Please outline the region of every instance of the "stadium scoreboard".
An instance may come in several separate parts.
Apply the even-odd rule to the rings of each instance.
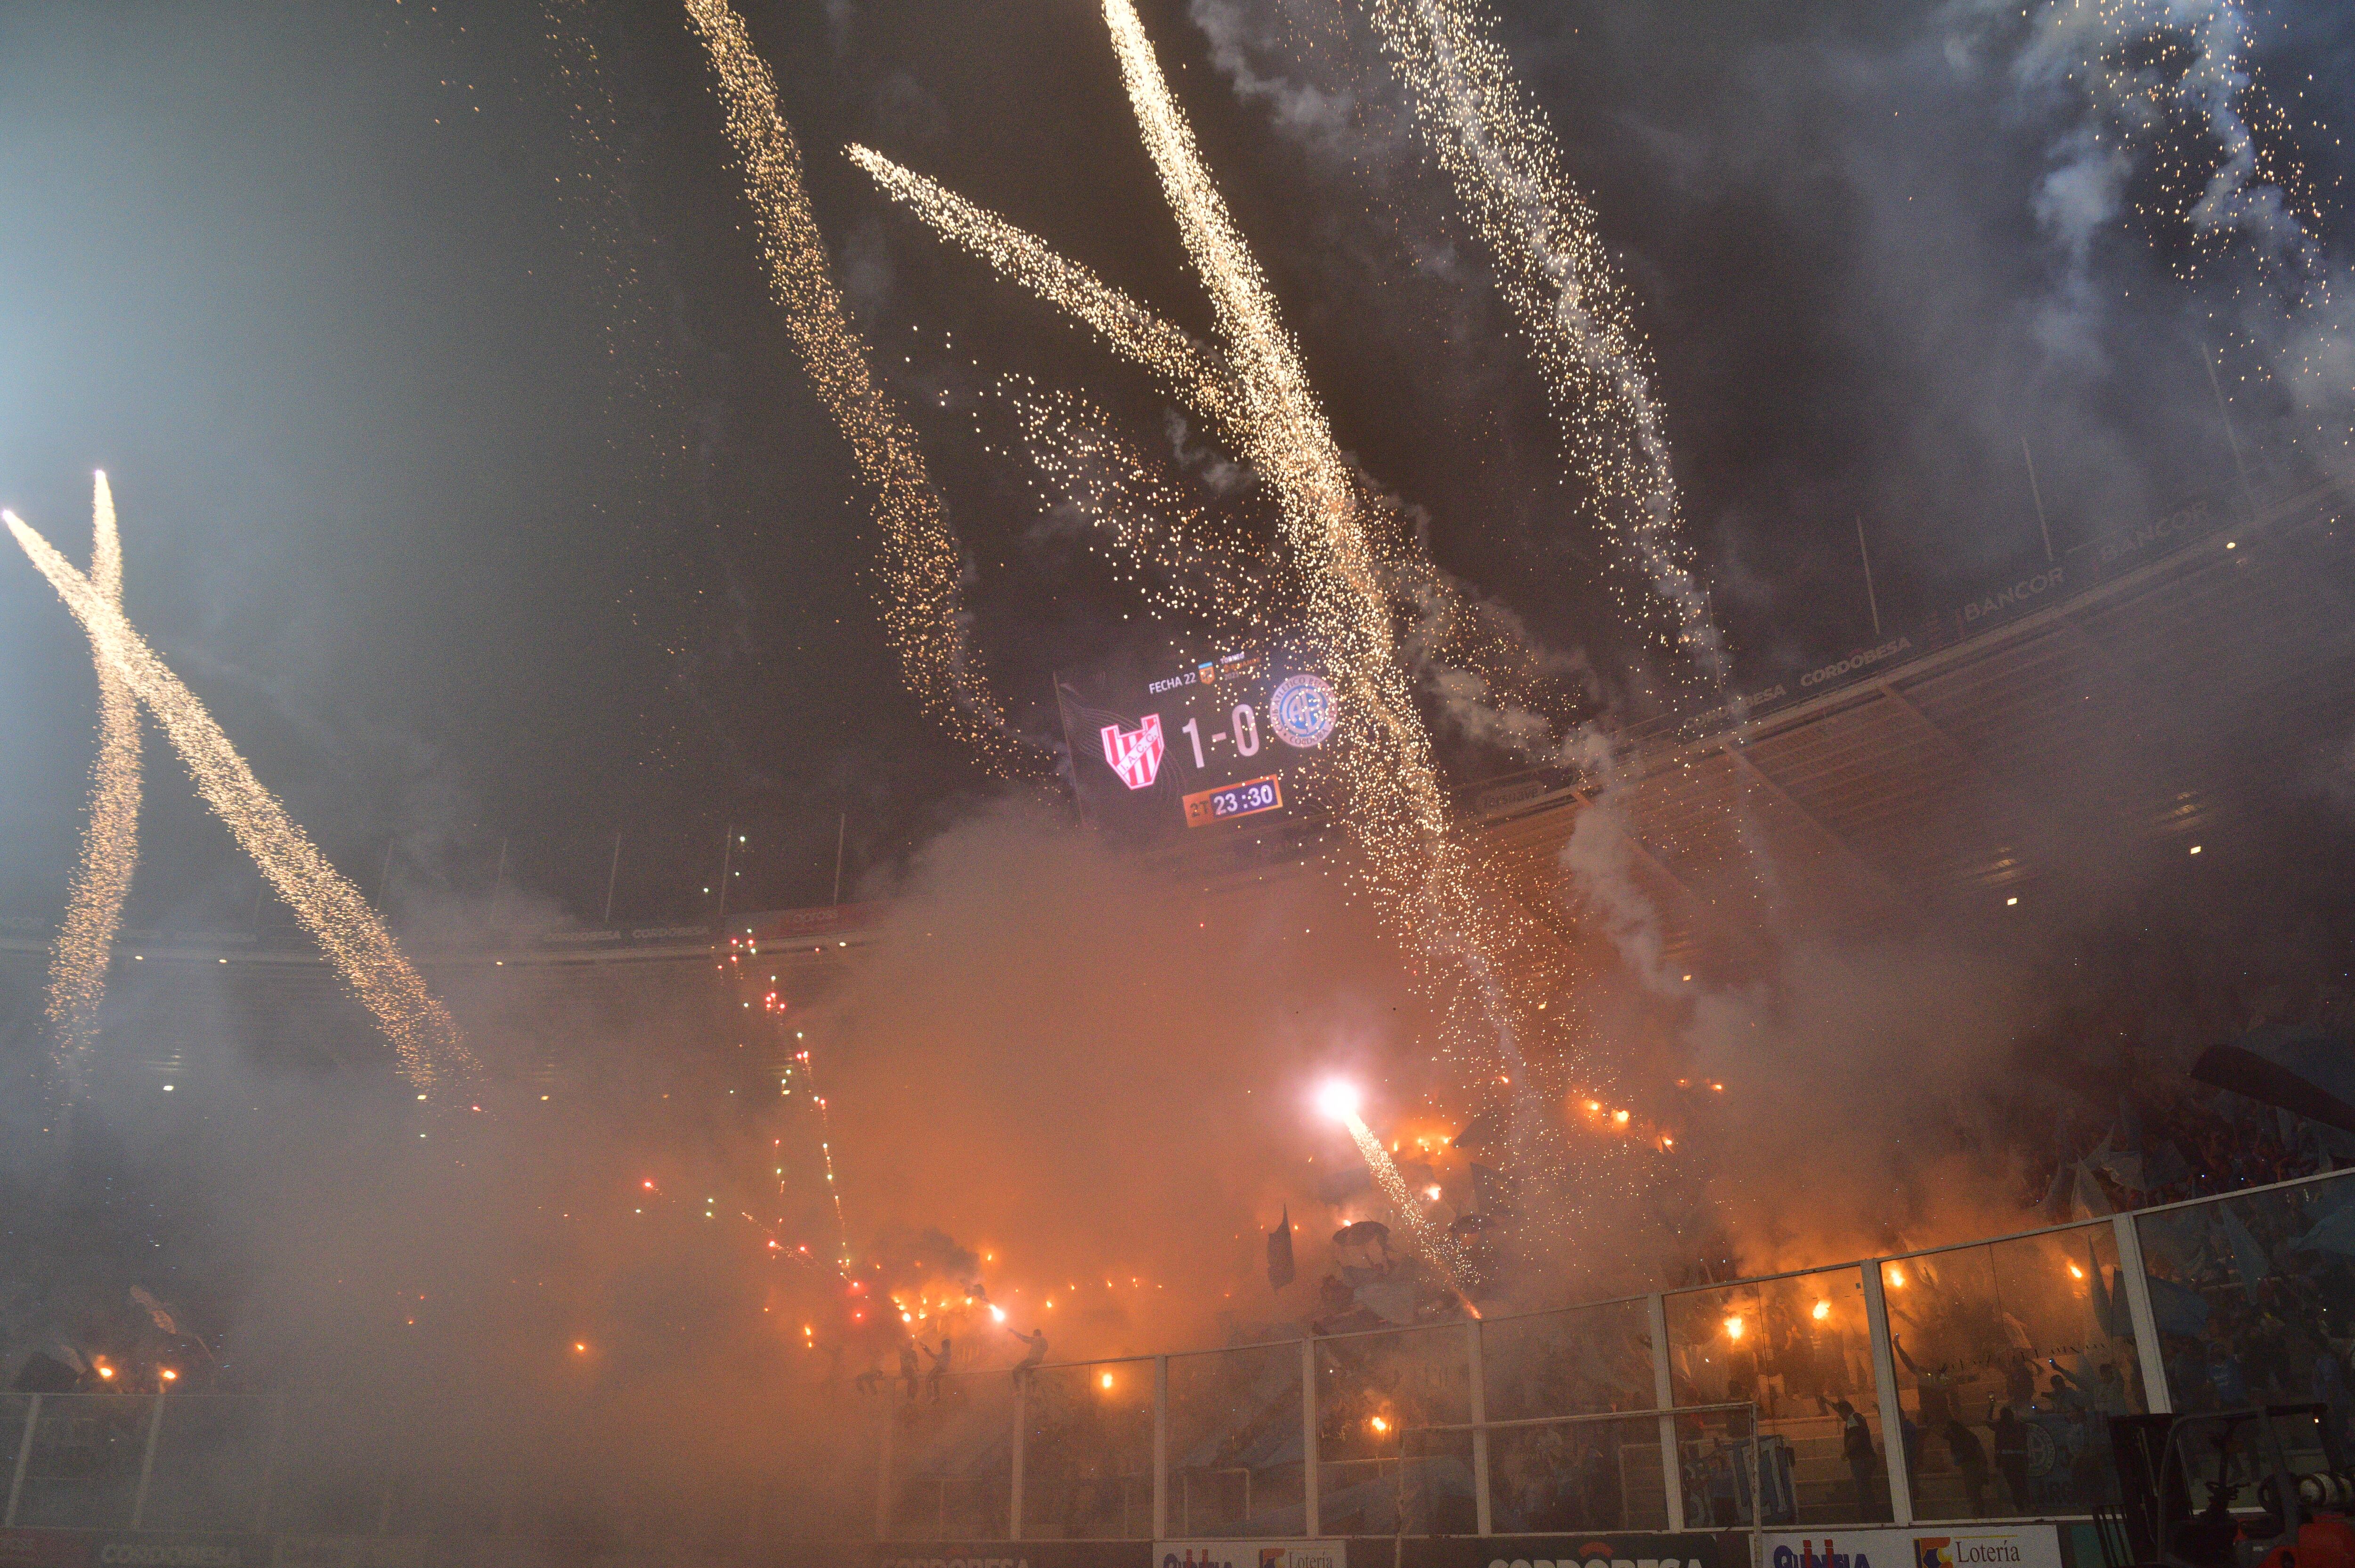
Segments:
[[[1057,674],[1056,691],[1082,810],[1091,825],[1135,837],[1178,835],[1290,812],[1296,806],[1298,768],[1330,736],[1337,715],[1335,694],[1324,677],[1282,648],[1263,645],[1194,660],[1178,657],[1077,676]]]

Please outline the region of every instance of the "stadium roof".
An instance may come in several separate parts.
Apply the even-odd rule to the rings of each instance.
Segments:
[[[2344,492],[2326,486],[2214,518],[2194,512],[2083,546],[2093,569],[2063,560],[1955,610],[1950,628],[1997,619],[1990,630],[1934,648],[1936,634],[1899,637],[1768,691],[1785,705],[1736,724],[1721,713],[1703,733],[1635,738],[1613,779],[1524,777],[1494,784],[1481,796],[1480,834],[1497,857],[1552,895],[1562,890],[1561,858],[1572,832],[1597,805],[1613,807],[1629,873],[1667,914],[1670,952],[1689,954],[1767,899],[1811,905],[1838,919],[1877,920],[1913,907],[2004,898],[2087,843],[2086,826],[2148,840],[2218,833],[2255,805],[2242,788],[2254,755],[2278,773],[2323,743],[2343,739],[2355,711],[2355,577]]]

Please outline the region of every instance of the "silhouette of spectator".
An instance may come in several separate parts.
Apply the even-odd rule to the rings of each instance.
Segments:
[[[2003,1478],[2015,1513],[2026,1514],[2033,1510],[2029,1497],[2028,1454],[2028,1432],[2014,1405],[2007,1404],[1998,1412],[1993,1426],[1997,1464]]]

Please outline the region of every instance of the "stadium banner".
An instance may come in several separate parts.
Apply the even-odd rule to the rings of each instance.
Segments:
[[[879,1568],[1150,1568],[1155,1559],[1151,1542],[1138,1541],[958,1542],[885,1542],[879,1548],[868,1547],[865,1562]]]
[[[1762,1568],[2065,1568],[2058,1531],[2051,1523],[1972,1528],[1963,1523],[1796,1533],[1770,1532],[1764,1536]]]
[[[1216,841],[1241,825],[1264,826],[1298,811],[1301,771],[1333,732],[1338,718],[1337,694],[1304,655],[1281,639],[1236,647],[1159,652],[1116,662],[1083,673],[1058,672],[1053,683],[1070,756],[1071,779],[1086,824],[1133,842]]]
[[[269,1568],[272,1541],[269,1537],[255,1535],[100,1531],[86,1535],[88,1555],[82,1560],[94,1568]]]
[[[887,906],[879,903],[868,902],[757,912],[730,918],[730,941],[743,940],[755,950],[836,934],[867,929],[879,920]]]
[[[1720,1568],[1734,1561],[1722,1555],[1719,1537],[1706,1532],[1664,1533],[1616,1533],[1593,1535],[1529,1534],[1480,1537],[1408,1537],[1399,1542],[1396,1568]],[[1373,1568],[1391,1568],[1391,1543],[1379,1542],[1380,1561]],[[1746,1559],[1747,1536],[1736,1536],[1744,1548],[1741,1555]]]
[[[94,1538],[90,1533],[50,1529],[12,1528],[0,1530],[0,1568],[82,1568],[91,1561],[91,1552]]]
[[[283,1535],[276,1540],[270,1568],[425,1568],[427,1542],[421,1538],[409,1537]]]
[[[1269,1539],[1156,1542],[1153,1546],[1152,1568],[1345,1568],[1348,1543],[1341,1540]]]

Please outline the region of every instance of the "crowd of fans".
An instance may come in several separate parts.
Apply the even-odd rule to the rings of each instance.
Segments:
[[[2355,1137],[2222,1091],[2193,1091],[2151,1103],[2124,1103],[2115,1115],[2083,1112],[2063,1118],[2052,1151],[2026,1168],[2022,1201],[2057,1222],[2085,1212],[2121,1212],[2246,1190],[2355,1165]]]

